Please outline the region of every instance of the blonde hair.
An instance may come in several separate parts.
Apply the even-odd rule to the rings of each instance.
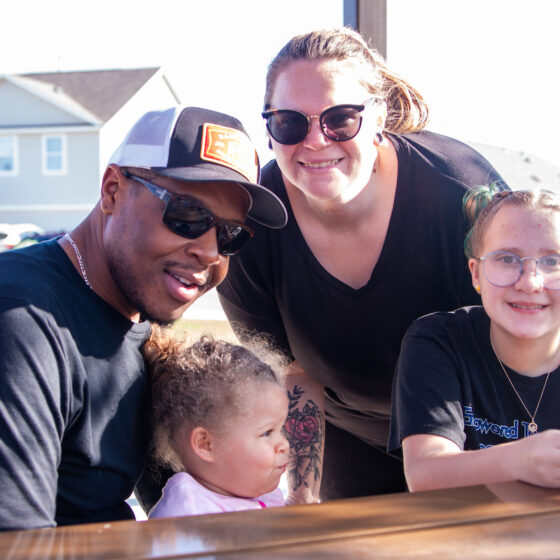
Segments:
[[[384,129],[389,132],[400,133],[415,132],[423,129],[428,121],[429,112],[428,107],[420,93],[406,81],[388,68],[382,56],[374,49],[369,47],[362,35],[352,29],[344,27],[328,30],[317,30],[293,37],[279,52],[270,64],[267,72],[264,106],[265,110],[271,109],[271,100],[278,75],[292,62],[299,60],[325,60],[352,61],[364,71],[360,82],[374,96],[387,104],[387,117]]]
[[[225,429],[228,419],[242,413],[247,393],[256,385],[271,383],[284,388],[286,359],[257,339],[249,341],[243,346],[235,344],[206,335],[192,345],[182,339],[172,330],[158,328],[144,347],[144,354],[151,378],[152,398],[150,413],[156,455],[160,462],[168,464],[176,471],[185,469],[179,458],[179,445],[175,438],[184,427],[191,429],[200,425],[217,431]]]

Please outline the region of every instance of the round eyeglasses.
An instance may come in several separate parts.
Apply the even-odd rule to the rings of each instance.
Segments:
[[[355,137],[361,128],[362,120],[362,113],[368,105],[379,101],[378,98],[372,97],[360,105],[347,104],[337,105],[327,108],[319,115],[306,115],[298,111],[285,109],[267,111],[262,113],[262,117],[266,120],[266,127],[272,138],[280,144],[289,145],[295,145],[304,140],[311,128],[311,119],[318,118],[322,132],[328,138],[337,142],[347,141]]]
[[[485,277],[492,285],[499,287],[505,287],[513,285],[519,280],[522,275],[526,261],[535,261],[535,274],[539,274],[542,279],[543,287],[547,289],[556,290],[560,290],[560,255],[556,254],[547,255],[538,259],[533,257],[520,257],[513,253],[505,251],[493,251],[482,257],[477,258],[482,262]]]

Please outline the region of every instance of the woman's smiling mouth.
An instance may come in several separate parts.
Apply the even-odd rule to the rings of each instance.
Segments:
[[[336,159],[319,162],[300,162],[301,165],[306,168],[315,169],[319,169],[329,167],[336,165],[341,161],[342,161],[342,158],[338,158]]]

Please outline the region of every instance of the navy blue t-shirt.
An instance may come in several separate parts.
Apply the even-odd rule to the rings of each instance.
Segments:
[[[490,343],[490,321],[481,305],[445,313],[434,313],[416,320],[405,335],[396,371],[389,451],[400,451],[402,440],[409,435],[430,434],[444,437],[456,443],[461,449],[475,450],[529,436],[528,425],[531,419],[509,382],[500,365]],[[533,414],[542,392],[542,399],[535,418],[539,431],[560,427],[560,419],[556,409],[560,396],[560,369],[552,372],[543,393],[546,374],[535,377],[522,375],[506,367],[506,371],[528,410]]]
[[[0,255],[0,486],[0,529],[17,529],[133,518],[132,512],[125,502],[142,471],[147,451],[149,436],[145,417],[149,383],[140,349],[151,331],[148,323],[133,324],[88,288],[56,241],[49,241]]]

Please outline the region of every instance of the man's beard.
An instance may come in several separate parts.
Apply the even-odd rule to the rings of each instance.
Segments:
[[[126,299],[132,309],[136,310],[140,315],[140,319],[163,326],[171,325],[176,320],[171,317],[165,317],[159,316],[155,310],[149,310],[144,303],[145,299],[141,289],[139,289],[140,283],[133,278],[130,273],[131,267],[127,266],[125,260],[118,255],[114,259],[112,254],[108,254],[107,258],[109,271],[117,287]]]

